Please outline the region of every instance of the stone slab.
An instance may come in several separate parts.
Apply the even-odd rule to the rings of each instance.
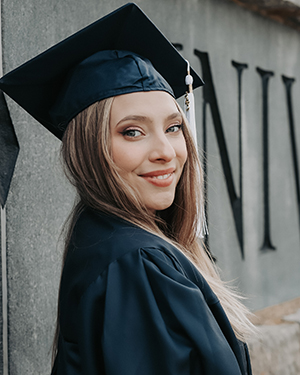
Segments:
[[[286,301],[279,304],[267,307],[261,310],[255,311],[252,321],[255,325],[275,325],[285,323],[285,316],[291,316],[293,317],[300,308],[300,297],[292,300]]]
[[[293,322],[300,323],[300,308],[296,313],[284,316],[284,320],[289,322]]]
[[[285,324],[270,326],[262,326],[258,327],[258,335],[249,342],[249,348],[252,365],[253,375],[300,375],[300,325],[295,323],[293,324]]]

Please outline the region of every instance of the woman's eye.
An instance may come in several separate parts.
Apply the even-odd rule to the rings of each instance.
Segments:
[[[123,137],[124,136],[130,137],[132,138],[137,137],[141,135],[142,135],[141,131],[140,131],[136,129],[129,129],[122,132]]]
[[[168,132],[172,133],[180,131],[182,128],[182,124],[178,125],[180,124],[176,125],[174,125],[168,128],[167,131]]]

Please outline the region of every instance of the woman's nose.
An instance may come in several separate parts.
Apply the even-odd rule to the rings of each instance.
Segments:
[[[173,146],[170,142],[168,138],[165,134],[154,137],[153,138],[151,144],[151,148],[150,153],[149,160],[153,162],[161,161],[162,162],[170,162],[174,157],[175,159],[176,154],[175,150]]]

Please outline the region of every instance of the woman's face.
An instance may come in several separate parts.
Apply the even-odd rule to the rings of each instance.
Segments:
[[[134,188],[138,191],[143,202],[148,209],[153,212],[168,208],[174,201],[176,187],[180,177],[187,158],[186,142],[182,130],[182,124],[183,120],[173,98],[168,93],[161,91],[147,91],[127,94],[115,97],[111,108],[110,123],[113,159],[123,178]]]

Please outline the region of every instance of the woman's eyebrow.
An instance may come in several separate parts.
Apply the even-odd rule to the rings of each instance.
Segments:
[[[118,126],[124,122],[129,121],[148,122],[152,122],[152,121],[149,117],[140,115],[128,115],[119,121],[116,125],[117,126]],[[176,118],[180,118],[182,122],[182,114],[181,116],[180,112],[175,112],[166,117],[166,119],[164,120],[168,121],[172,120]]]
[[[167,117],[166,120],[172,120],[176,118],[180,118],[182,122],[183,118],[182,120],[182,114],[181,116],[180,112],[176,112],[172,114]]]
[[[148,120],[149,121],[148,117],[144,116],[136,115],[129,115],[125,117],[118,122],[116,126],[117,126],[122,123],[128,121],[137,121],[144,122]]]

